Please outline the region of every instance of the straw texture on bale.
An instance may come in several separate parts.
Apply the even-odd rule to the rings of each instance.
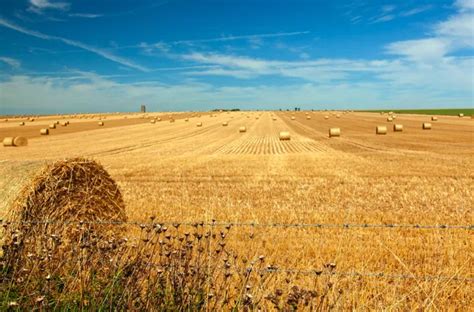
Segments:
[[[286,141],[291,140],[291,137],[290,132],[286,131],[281,131],[279,134],[279,139],[282,141]]]
[[[399,124],[394,124],[393,127],[393,131],[396,132],[402,132],[403,130],[403,125]]]
[[[387,133],[387,127],[385,126],[377,126],[376,129],[376,134],[381,135],[386,135]]]
[[[43,246],[53,234],[61,239],[64,252],[71,250],[83,237],[79,237],[77,224],[82,221],[88,228],[88,233],[106,236],[110,233],[120,232],[123,226],[113,225],[109,223],[126,221],[125,206],[120,190],[115,182],[101,165],[94,161],[82,158],[77,158],[56,162],[47,166],[27,185],[23,189],[12,205],[7,218],[17,227],[5,234],[6,256],[18,259],[20,263],[25,260],[27,253]],[[93,224],[86,224],[89,222],[96,222]]]
[[[45,128],[44,129],[40,129],[40,135],[49,135],[49,129]]]
[[[25,137],[24,137],[18,136],[20,137],[15,137],[13,141],[14,142],[14,146],[27,146],[28,144],[28,139]]]
[[[12,146],[14,146],[14,137],[5,137],[3,140],[3,146],[7,147]]]
[[[247,127],[243,126],[239,128],[239,132],[242,133],[246,132],[246,128]]]
[[[422,125],[422,129],[427,130],[431,129],[432,127],[431,123],[423,123]]]
[[[341,131],[340,128],[330,128],[329,131],[329,137],[339,137],[341,135]]]

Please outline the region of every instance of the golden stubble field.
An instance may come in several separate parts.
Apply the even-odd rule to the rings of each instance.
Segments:
[[[5,216],[11,202],[21,188],[44,163],[68,157],[85,156],[99,161],[117,182],[124,197],[129,221],[146,222],[153,215],[161,222],[200,222],[235,223],[227,238],[228,246],[250,260],[265,256],[266,262],[281,269],[271,281],[276,285],[285,285],[288,274],[299,283],[311,285],[317,277],[307,274],[330,263],[336,265],[336,274],[330,277],[340,295],[337,308],[405,310],[418,309],[447,310],[468,310],[473,308],[474,290],[473,230],[464,228],[440,228],[439,225],[474,225],[473,171],[474,151],[474,121],[469,118],[440,116],[438,121],[431,122],[429,116],[399,114],[394,122],[386,122],[386,116],[373,113],[341,113],[339,118],[327,112],[308,112],[312,119],[306,119],[305,112],[296,112],[292,121],[290,112],[234,112],[230,113],[202,114],[200,118],[177,114],[174,124],[165,119],[152,125],[148,122],[130,122],[103,128],[80,128],[72,132],[29,139],[29,146],[18,148],[0,148],[0,213]],[[352,226],[352,225],[436,225],[436,228]],[[338,138],[327,138],[328,127],[341,127],[342,135]],[[284,130],[291,131],[291,142],[278,141],[278,133]],[[388,125],[388,135],[375,135],[376,125]],[[14,131],[17,123],[10,120],[11,125],[2,125],[2,132]],[[404,131],[396,134],[391,129],[394,123],[404,124]],[[421,123],[432,122],[433,130],[421,130]],[[282,224],[323,224],[323,226],[278,226]],[[240,126],[247,126],[247,132],[239,133]],[[84,121],[70,119],[71,125]],[[129,236],[138,235],[137,230],[131,230]],[[196,122],[203,122],[202,127],[196,127]]]

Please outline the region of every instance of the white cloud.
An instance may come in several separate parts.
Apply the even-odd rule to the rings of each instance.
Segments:
[[[129,111],[137,109],[137,103],[145,103],[153,110],[205,110],[217,107],[251,109],[272,109],[292,107],[297,104],[307,108],[349,108],[411,107],[455,106],[464,107],[472,104],[472,97],[461,92],[453,93],[447,88],[443,88],[443,92],[431,85],[395,85],[389,81],[365,82],[313,83],[276,85],[230,86],[219,87],[203,83],[186,83],[171,85],[156,81],[138,82],[131,84],[114,82],[108,78],[91,73],[80,73],[83,79],[66,80],[49,77],[12,76],[0,82],[0,87],[3,91],[0,95],[1,102],[7,104],[0,106],[0,113],[13,113],[36,112],[41,113],[83,111]],[[421,74],[410,82],[425,78]],[[393,74],[404,74],[402,71]]]
[[[372,21],[372,23],[376,23],[387,22],[392,20],[396,17],[394,15],[390,14],[386,15],[384,15],[377,18]]]
[[[68,16],[72,17],[89,18],[96,18],[104,16],[101,14],[84,13],[70,13],[72,14],[68,14]]]
[[[21,62],[15,59],[7,57],[0,57],[0,62],[3,62],[14,68],[20,68],[21,66]]]
[[[417,61],[432,61],[440,58],[447,54],[450,50],[450,41],[445,39],[437,38],[426,38],[428,39],[423,39],[400,41],[389,44],[386,49],[388,53],[392,54],[405,56]]]
[[[451,16],[446,20],[438,23],[433,26],[431,36],[428,38],[400,41],[389,44],[386,48],[388,53],[392,54],[405,56],[415,60],[427,62],[433,62],[454,52],[462,49],[474,47],[474,13],[465,11],[474,9],[474,0],[470,1],[457,1],[456,4],[460,11],[458,13]]]
[[[95,47],[86,44],[81,42],[61,37],[49,35],[19,26],[0,17],[0,25],[5,27],[27,35],[42,39],[47,40],[59,41],[71,46],[77,47],[87,51],[91,52],[104,58],[122,65],[139,70],[144,71],[148,71],[149,69],[143,66],[137,64],[127,59],[117,56],[113,54],[108,51]]]
[[[30,5],[28,9],[28,11],[38,14],[43,14],[44,9],[45,10],[54,10],[65,11],[69,10],[70,6],[70,3],[64,2],[54,2],[47,0],[30,0]]]
[[[474,0],[456,0],[455,5],[457,7],[462,11],[470,11],[474,10]]]
[[[412,16],[429,10],[432,9],[432,5],[424,5],[426,6],[422,6],[411,9],[407,11],[402,12],[400,15],[404,17]]]

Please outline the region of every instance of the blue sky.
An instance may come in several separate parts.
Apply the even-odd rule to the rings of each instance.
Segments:
[[[295,0],[291,1],[239,0],[190,1],[184,0],[73,1],[63,0],[0,0],[0,114],[108,111],[136,111],[140,104],[146,104],[150,110],[206,110],[214,108],[269,109],[300,107],[304,109],[427,108],[436,107],[474,107],[474,0],[442,0],[436,1],[414,0],[333,0]]]

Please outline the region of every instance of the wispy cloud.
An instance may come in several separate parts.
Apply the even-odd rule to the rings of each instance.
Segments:
[[[70,17],[88,18],[94,19],[92,18],[98,18],[103,16],[103,14],[99,14],[85,13],[72,13],[67,15]]]
[[[271,33],[259,34],[243,35],[233,36],[235,35],[223,36],[214,38],[202,39],[184,40],[180,40],[172,42],[174,44],[190,44],[199,43],[222,42],[226,41],[245,40],[255,40],[269,38],[286,37],[291,36],[295,36],[309,34],[311,31],[300,31],[296,32],[285,32]]]
[[[113,54],[108,51],[95,47],[86,44],[81,42],[57,36],[49,35],[33,30],[28,29],[15,24],[0,17],[0,25],[5,27],[27,35],[46,40],[58,41],[71,46],[80,48],[100,56],[111,61],[139,70],[144,71],[148,71],[149,69],[143,66],[137,64],[127,59],[117,56]]]
[[[1,62],[5,63],[14,68],[20,68],[21,64],[21,62],[15,59],[8,57],[0,57],[0,62]]]
[[[395,15],[389,14],[388,15],[384,15],[373,19],[372,24],[378,23],[391,21],[391,20],[395,19]]]
[[[38,14],[43,14],[43,11],[48,9],[53,10],[67,11],[70,7],[70,3],[64,2],[54,2],[47,0],[30,0],[30,5],[28,9],[28,11]]]
[[[411,9],[400,13],[401,16],[406,17],[412,16],[429,10],[433,8],[433,6],[431,5],[424,5],[426,6],[422,6]]]

